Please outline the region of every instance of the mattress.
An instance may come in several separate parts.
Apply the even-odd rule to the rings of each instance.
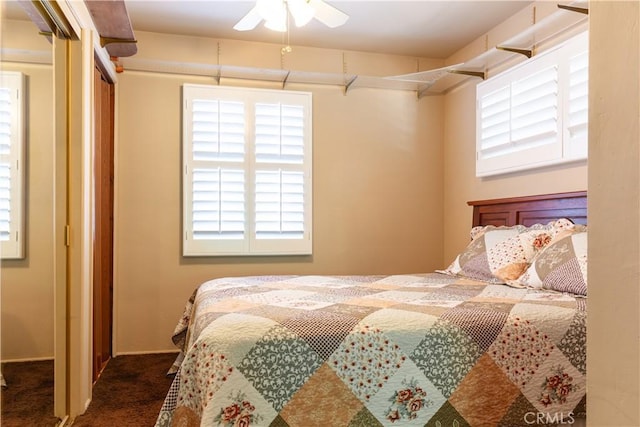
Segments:
[[[510,287],[437,273],[382,276],[259,276],[216,279],[200,285],[189,300],[172,336],[183,352],[174,379],[155,426],[369,426],[519,426],[569,423],[586,416],[586,299],[557,292]]]

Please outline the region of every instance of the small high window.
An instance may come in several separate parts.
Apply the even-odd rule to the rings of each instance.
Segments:
[[[477,122],[476,176],[486,176],[587,159],[588,95],[588,36],[584,32],[558,47],[543,53],[478,85],[477,90]]]

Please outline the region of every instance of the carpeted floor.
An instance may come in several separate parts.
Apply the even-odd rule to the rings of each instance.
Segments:
[[[1,396],[0,426],[5,427],[52,427],[58,423],[58,419],[53,416],[54,412],[54,363],[52,359],[43,361],[17,362],[3,363],[1,370],[8,387],[2,387]]]
[[[108,362],[107,366],[94,386],[92,400],[86,412],[73,421],[72,426],[101,427],[125,426],[138,427],[150,427],[154,424],[172,380],[166,373],[177,356],[174,352],[162,354],[128,355],[115,357]]]
[[[176,353],[162,353],[160,354],[128,355],[112,358],[93,387],[92,400],[86,412],[72,422],[71,426],[100,427],[153,427],[172,379],[165,374],[176,358]],[[54,427],[59,421],[53,415],[53,361],[38,361],[36,362],[15,362],[2,364],[2,373],[7,383],[7,388],[2,387],[1,400],[0,425],[4,427]]]

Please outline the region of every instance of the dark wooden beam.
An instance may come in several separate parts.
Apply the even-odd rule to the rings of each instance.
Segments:
[[[101,46],[105,47],[111,57],[126,57],[135,55],[137,51],[136,41],[131,23],[124,0],[90,0],[85,3],[92,17],[95,26],[100,36]]]

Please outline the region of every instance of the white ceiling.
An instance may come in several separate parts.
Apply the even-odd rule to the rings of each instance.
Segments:
[[[406,0],[381,1],[375,0],[327,0],[328,3],[347,14],[349,18],[345,25],[331,29],[316,20],[301,28],[293,26],[287,43],[286,35],[269,30],[260,25],[254,30],[243,32],[236,31],[232,28],[256,3],[252,0],[125,0],[134,31],[144,31],[285,44],[347,50],[386,53],[433,58],[446,58],[532,2],[528,0],[503,0],[499,1],[471,0],[464,1]],[[27,19],[15,0],[2,0],[6,7],[6,16],[13,19]]]
[[[255,29],[244,33],[231,29],[253,6],[256,2],[241,0],[213,1],[125,0],[134,31],[148,31],[244,40],[359,51],[388,53],[433,58],[446,58],[532,2],[523,0],[486,1],[482,0],[460,1],[402,0],[388,1],[354,0],[346,1],[326,1],[350,16],[345,25],[331,29],[316,20],[301,28],[292,27],[287,44],[285,35],[267,29],[260,25]]]

